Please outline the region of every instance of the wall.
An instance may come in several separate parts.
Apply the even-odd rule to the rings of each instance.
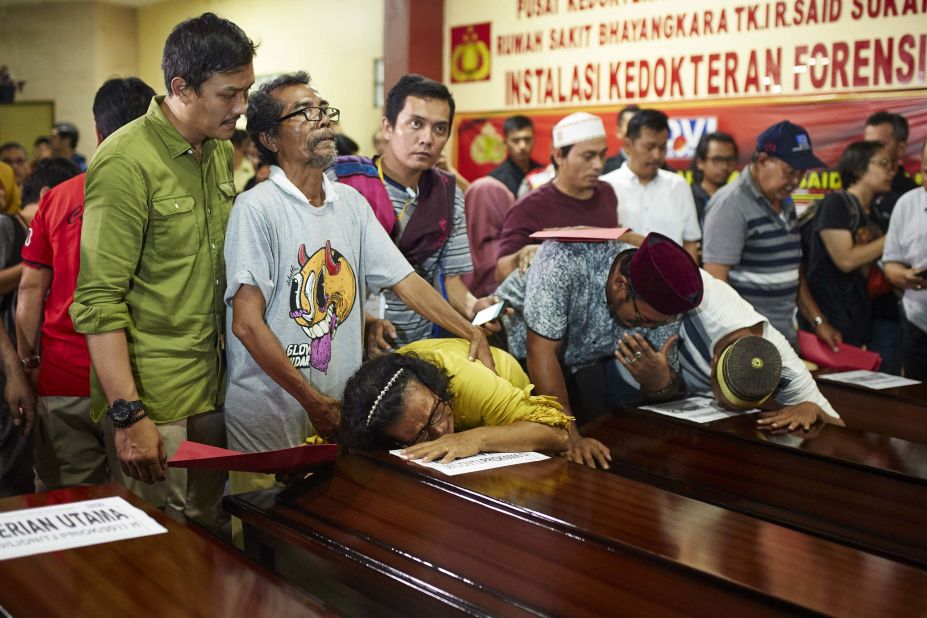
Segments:
[[[260,45],[254,66],[259,77],[300,69],[307,70],[324,96],[341,109],[343,131],[360,144],[363,154],[372,152],[371,135],[378,126],[381,112],[373,106],[374,59],[382,56],[384,0],[345,0],[335,3],[319,0],[278,0],[258,4],[249,0],[181,0],[134,8],[95,2],[48,3],[19,5],[0,4],[0,63],[9,64],[15,79],[27,80],[26,88],[16,100],[54,100],[56,121],[72,121],[82,133],[77,149],[90,157],[96,148],[91,103],[99,85],[113,75],[138,75],[160,93],[164,91],[160,62],[165,37],[179,21],[211,10],[240,24]]]
[[[374,59],[383,55],[383,0],[343,0],[336,2],[321,0],[278,0],[274,2],[256,3],[250,0],[175,0],[138,9],[138,40],[140,76],[153,85],[160,94],[164,89],[160,66],[163,43],[172,28],[184,19],[209,10],[236,23],[259,45],[254,67],[258,78],[289,71],[306,70],[323,96],[342,111],[341,122],[344,133],[357,141],[365,155],[372,151],[371,136],[378,126],[381,113],[373,104]]]
[[[95,150],[92,111],[92,99],[98,85],[96,67],[97,18],[96,3],[52,3],[39,5],[7,6],[0,8],[0,63],[8,64],[15,80],[26,80],[25,90],[17,94],[17,101],[38,100],[52,100],[55,104],[55,121],[71,121],[77,126],[81,134],[78,150],[89,155]]]
[[[137,41],[137,17],[135,8],[96,3],[97,18],[94,25],[95,39],[95,74],[94,87],[98,88],[103,82],[114,76],[132,76],[138,74],[138,61],[139,53]],[[159,82],[148,82],[157,91]]]

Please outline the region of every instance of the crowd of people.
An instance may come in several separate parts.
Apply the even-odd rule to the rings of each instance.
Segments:
[[[55,125],[47,158],[18,144],[0,145],[0,310],[5,318],[0,343],[6,385],[0,470],[6,493],[118,480],[149,501],[213,528],[219,526],[221,495],[273,485],[273,476],[205,471],[166,466],[183,439],[255,453],[324,439],[352,448],[401,448],[409,458],[447,461],[485,451],[543,450],[592,467],[608,467],[612,455],[602,443],[582,436],[582,425],[615,405],[672,400],[690,392],[711,392],[724,407],[763,409],[758,426],[789,430],[842,421],[816,387],[797,346],[798,327],[811,331],[833,348],[852,343],[881,353],[885,371],[927,378],[927,191],[914,185],[899,164],[909,138],[904,117],[883,111],[867,119],[862,140],[849,145],[837,165],[843,185],[800,220],[790,197],[806,170],[825,166],[814,154],[808,130],[784,120],[760,133],[747,166],[737,174],[738,144],[721,131],[705,135],[695,153],[692,184],[666,167],[669,120],[660,110],[628,107],[617,114],[622,151],[610,158],[604,122],[596,114],[571,113],[553,127],[549,164],[533,159],[535,134],[531,119],[516,115],[504,122],[507,159],[485,178],[464,180],[443,155],[454,121],[455,101],[446,85],[418,75],[405,75],[389,90],[371,158],[340,130],[341,111],[301,72],[283,74],[253,90],[255,45],[237,25],[208,12],[174,27],[163,51],[164,96],[138,78],[112,78],[101,86],[92,105],[99,145],[89,164],[76,151],[78,136],[73,125]],[[532,232],[579,226],[631,229],[616,241],[535,243]],[[761,375],[739,376],[731,357],[762,354]],[[506,308],[499,318],[475,326],[475,314],[504,300]]]

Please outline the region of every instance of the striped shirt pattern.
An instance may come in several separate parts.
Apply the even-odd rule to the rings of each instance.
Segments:
[[[473,271],[465,217],[464,200],[461,190],[457,187],[455,193],[454,215],[447,241],[443,247],[424,262],[423,269],[417,271],[425,280],[432,283],[440,293],[439,271],[443,268],[444,277],[465,274]],[[385,309],[384,317],[393,324],[397,332],[396,347],[433,337],[433,323],[419,315],[403,303],[401,299],[390,290],[384,291]],[[401,233],[414,212],[417,202],[417,197],[413,197],[405,188],[385,178],[384,184],[397,216],[397,224]]]
[[[755,184],[748,167],[733,182],[719,190],[708,203],[704,227],[703,259],[705,263],[717,263],[731,266],[728,278],[730,285],[794,345],[797,335],[794,321],[795,317],[801,258],[800,236],[794,204],[789,199],[781,204],[782,213],[775,212]]]

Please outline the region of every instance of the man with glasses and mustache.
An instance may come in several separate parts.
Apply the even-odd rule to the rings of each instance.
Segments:
[[[485,336],[451,307],[436,290],[417,274],[388,236],[362,195],[350,186],[332,181],[324,173],[337,157],[333,127],[341,113],[319,94],[304,71],[281,76],[263,85],[248,99],[247,128],[263,162],[271,168],[269,180],[238,196],[230,219],[225,248],[228,286],[224,294],[230,310],[228,330],[229,385],[225,408],[229,447],[251,452],[297,446],[316,434],[333,439],[339,420],[339,403],[346,381],[362,362],[365,323],[376,320],[365,316],[366,289],[389,290],[415,311],[464,339],[470,357],[478,357],[490,368],[492,363]],[[232,474],[232,491],[236,493],[274,483],[272,476]]]
[[[798,187],[806,170],[826,166],[813,153],[810,136],[804,128],[783,120],[760,133],[752,161],[734,181],[718,190],[708,203],[704,222],[703,257],[705,271],[728,283],[796,347],[798,341],[795,320],[796,301],[803,315],[814,325],[816,334],[835,350],[841,334],[825,320],[800,272],[802,252],[795,207],[790,195]]]

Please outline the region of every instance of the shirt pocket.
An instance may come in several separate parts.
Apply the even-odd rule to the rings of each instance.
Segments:
[[[178,195],[156,198],[152,199],[152,212],[150,224],[152,242],[154,251],[159,255],[166,257],[185,257],[193,255],[198,251],[200,238],[195,209],[195,200],[191,194]]]
[[[224,180],[217,182],[218,193],[217,191],[217,202],[216,207],[219,211],[221,223],[221,229],[225,230],[235,198],[237,194],[232,180]]]

